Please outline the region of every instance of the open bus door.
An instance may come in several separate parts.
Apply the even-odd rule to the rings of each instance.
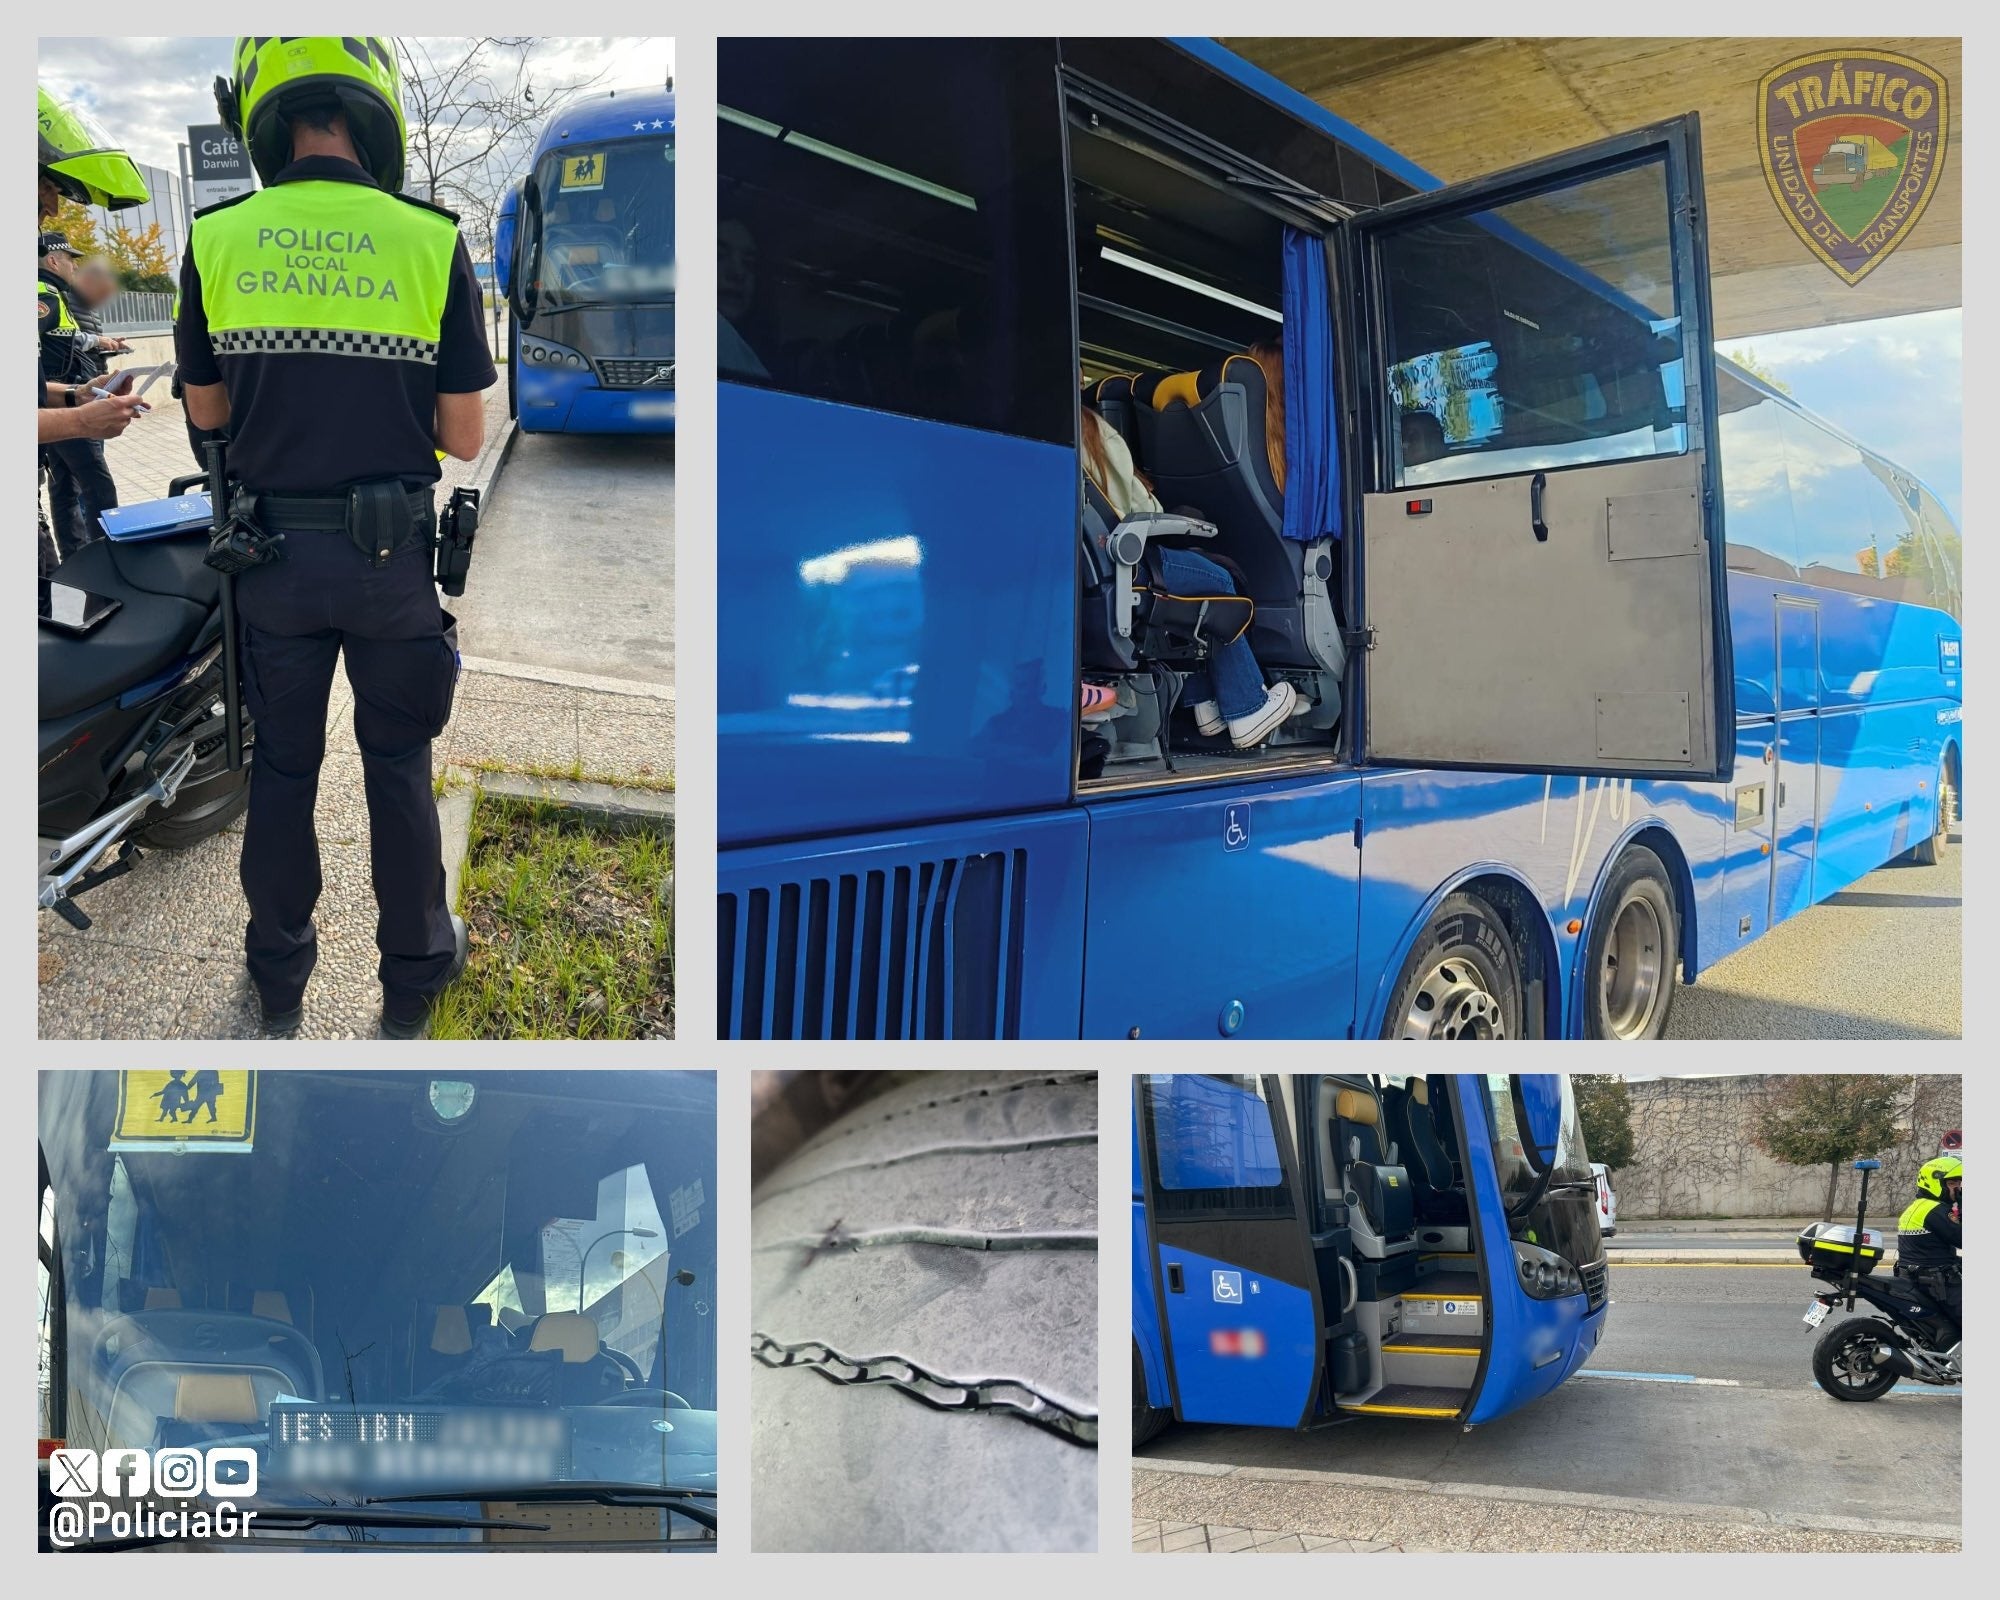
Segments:
[[[1280,1076],[1157,1074],[1136,1079],[1138,1138],[1150,1268],[1173,1412],[1182,1421],[1293,1427],[1305,1424],[1314,1401],[1322,1349],[1321,1304],[1297,1159]]]
[[[1361,530],[1358,579],[1366,649],[1357,656],[1367,764],[1707,780],[1726,776],[1735,746],[1711,317],[1698,119],[1690,115],[1499,174],[1399,200],[1353,218],[1348,226],[1349,350],[1357,352],[1362,470],[1349,502]]]

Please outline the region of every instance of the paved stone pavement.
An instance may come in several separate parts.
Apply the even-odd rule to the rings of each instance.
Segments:
[[[38,1030],[42,1038],[230,1038],[258,1036],[256,1006],[240,961],[246,910],[236,878],[241,825],[184,851],[148,851],[136,870],[93,891],[81,902],[95,926],[79,933],[51,913],[39,914]],[[494,660],[478,660],[461,677],[450,724],[435,751],[438,768],[551,771],[614,783],[669,785],[673,779],[674,702],[670,688]],[[317,916],[321,957],[307,996],[301,1038],[374,1038],[379,1005],[367,826],[359,757],[351,732],[352,694],[343,673],[335,678],[317,818],[325,885]],[[171,477],[191,469],[180,406],[166,399],[107,448],[123,501],[158,497]],[[489,442],[507,424],[504,382],[485,394]],[[447,460],[442,489],[468,480],[472,464]]]
[[[1418,1546],[1308,1535],[1273,1530],[1132,1519],[1132,1551],[1139,1553],[1346,1553],[1403,1552],[1425,1548]]]

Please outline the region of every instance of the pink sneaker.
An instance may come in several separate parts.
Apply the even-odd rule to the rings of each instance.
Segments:
[[[1109,718],[1117,710],[1117,692],[1108,686],[1084,683],[1080,691],[1080,710],[1081,720],[1087,723],[1100,722]]]

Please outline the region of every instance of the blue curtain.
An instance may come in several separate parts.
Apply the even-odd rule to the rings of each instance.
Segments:
[[[1283,531],[1286,538],[1304,543],[1340,534],[1336,381],[1333,326],[1324,242],[1319,236],[1288,227],[1285,232],[1283,293],[1287,472]]]

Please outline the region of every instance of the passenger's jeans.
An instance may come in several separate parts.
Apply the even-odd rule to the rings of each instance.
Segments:
[[[1185,704],[1199,704],[1213,698],[1225,719],[1233,721],[1255,714],[1264,703],[1267,688],[1262,671],[1245,637],[1214,648],[1207,670],[1192,674],[1182,697]],[[1229,574],[1220,565],[1197,553],[1182,549],[1156,547],[1163,579],[1175,594],[1195,599],[1204,595],[1235,595],[1237,591]]]
[[[51,521],[59,553],[65,560],[86,545],[104,536],[98,514],[118,504],[116,488],[105,459],[104,442],[92,439],[67,439],[45,446]]]

